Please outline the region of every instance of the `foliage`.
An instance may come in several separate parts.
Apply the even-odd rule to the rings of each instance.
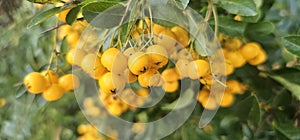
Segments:
[[[223,139],[300,139],[300,109],[299,105],[300,93],[300,57],[300,19],[298,15],[300,11],[300,1],[296,0],[212,0],[214,7],[218,14],[216,19],[211,15],[208,22],[211,27],[217,26],[219,32],[231,37],[237,37],[246,42],[258,42],[267,53],[268,59],[263,65],[253,66],[249,64],[235,70],[234,74],[229,76],[228,79],[237,79],[250,86],[244,95],[237,95],[235,103],[229,108],[220,108],[210,124],[203,128],[198,127],[199,118],[204,109],[201,105],[197,104],[195,109],[188,121],[176,131],[165,139]],[[54,102],[47,102],[40,96],[27,93],[22,83],[22,79],[28,72],[45,70],[49,66],[54,69],[54,63],[47,64],[52,52],[53,37],[56,33],[53,27],[67,24],[72,25],[78,21],[85,20],[89,22],[101,12],[117,5],[121,13],[112,13],[119,22],[124,11],[124,0],[75,0],[71,2],[64,2],[63,6],[55,6],[62,1],[52,0],[29,0],[23,2],[23,6],[12,16],[16,20],[7,27],[1,27],[0,52],[0,75],[0,98],[4,98],[7,102],[5,106],[0,108],[0,139],[76,139],[79,135],[77,131],[77,125],[88,123],[80,110],[73,93],[67,93],[61,100]],[[161,108],[151,108],[145,111],[139,110],[134,113],[127,112],[121,117],[129,118],[135,115],[139,121],[145,121],[154,120],[164,115],[177,104],[178,95],[166,95],[160,104]],[[206,0],[176,0],[178,8],[185,9],[188,5],[204,17],[206,17],[210,6]],[[67,51],[63,51],[58,64],[61,69],[59,73],[69,72],[71,68],[65,61],[63,57]],[[66,16],[66,23],[57,24],[55,15],[69,9],[70,11]],[[178,106],[182,109],[189,104],[193,97],[188,91],[182,99],[187,102]],[[101,21],[101,27],[110,28],[117,25],[111,25],[108,15],[101,15],[107,17],[107,21]],[[32,2],[44,4],[44,9],[35,9]],[[58,46],[66,46],[66,38],[58,42]],[[173,26],[167,22],[159,21],[163,25]],[[77,16],[82,12],[82,18]]]

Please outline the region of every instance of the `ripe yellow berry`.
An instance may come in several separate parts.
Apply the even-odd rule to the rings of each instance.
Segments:
[[[242,40],[238,38],[231,38],[233,39],[228,39],[223,43],[225,44],[223,44],[225,48],[231,51],[235,51],[239,49],[243,44]]]
[[[149,18],[143,18],[145,19],[141,19],[138,24],[137,29],[141,31],[143,31],[144,29],[145,33],[146,34],[147,34],[150,28],[151,22]]]
[[[220,104],[221,107],[228,107],[232,105],[235,99],[234,95],[227,92],[225,92],[221,101]]]
[[[213,81],[212,75],[207,75],[205,76],[200,78],[199,80],[201,84],[208,85],[212,85]]]
[[[149,47],[148,47],[146,51],[146,52],[150,58],[151,60],[151,67],[157,69],[164,67],[168,62],[168,54],[166,49],[165,48],[165,47],[158,45],[154,45]]]
[[[127,60],[126,56],[122,53],[116,48],[110,48],[105,51],[104,52],[101,57],[101,61],[102,65],[110,71],[115,74],[122,75],[122,74],[127,67]]]
[[[188,71],[189,78],[194,79],[199,79],[199,78],[204,76],[208,74],[209,74],[210,67],[208,62],[204,60],[198,59],[200,60],[196,60],[189,63],[187,67]]]
[[[49,71],[46,70],[44,71],[41,72],[41,73],[47,80],[50,85],[54,83],[58,83],[59,76],[52,70],[47,70]]]
[[[218,105],[215,98],[208,96],[205,98],[204,98],[203,102],[201,102],[202,105],[205,109],[212,110],[216,109]]]
[[[133,54],[129,57],[128,62],[128,66],[131,72],[136,75],[139,75],[147,71],[149,68],[151,64],[150,60],[151,60],[149,56],[148,55],[148,54],[141,52],[137,52]]]
[[[136,94],[140,96],[145,97],[149,95],[149,90],[145,88],[142,88],[138,90],[137,89]]]
[[[228,80],[226,83],[227,86],[226,91],[233,94],[243,94],[245,92],[246,88],[245,86],[238,81],[236,80]]]
[[[102,76],[99,80],[98,83],[100,87],[104,94],[116,94],[124,89],[125,85],[125,79],[121,76],[114,74],[112,72],[108,72]]]
[[[82,124],[78,126],[77,129],[78,134],[81,134],[82,135],[88,132],[88,128],[87,125],[82,125]]]
[[[179,78],[179,77],[178,73],[177,73],[175,68],[168,68],[170,69],[165,69],[162,73],[161,75],[163,79],[167,82],[177,81]]]
[[[108,106],[107,107],[108,110],[112,115],[119,116],[122,114],[122,109],[119,104],[112,104]]]
[[[250,60],[256,57],[257,55],[258,57],[259,51],[261,48],[261,46],[257,43],[251,42],[253,43],[248,43],[243,46],[240,50],[241,55],[245,58],[243,59]]]
[[[164,47],[165,47],[168,53],[171,54],[176,50],[177,41],[175,40],[177,39],[174,33],[168,29],[166,29],[162,31],[157,35],[155,33],[154,37],[154,41],[155,43]]]
[[[24,84],[28,91],[33,94],[38,94],[46,90],[50,84],[48,82],[46,78],[40,73],[36,72],[34,72],[27,74],[24,78]]]
[[[66,55],[66,60],[69,64],[73,65],[77,65],[80,66],[82,61],[86,54],[87,53],[83,50],[79,49],[71,49]]]
[[[144,87],[158,86],[162,78],[161,77],[161,76],[157,70],[153,69],[150,69],[144,73],[139,75],[138,77],[138,81],[141,86]]]
[[[81,67],[86,73],[90,74],[93,78],[98,79],[107,72],[106,68],[101,64],[101,60],[99,56],[95,54],[87,54],[83,59],[81,63]]]
[[[56,84],[52,84],[48,89],[44,91],[42,95],[43,95],[43,98],[47,101],[55,101],[59,99],[63,96],[64,90],[60,85]]]
[[[186,47],[190,44],[190,41],[189,34],[185,29],[180,26],[175,26],[171,28],[171,30],[175,35],[177,40],[181,46]]]
[[[71,48],[76,48],[80,38],[80,34],[76,32],[72,32],[68,34],[66,38],[67,43],[69,44]]]
[[[124,77],[126,80],[126,82],[131,83],[135,82],[137,80],[137,76],[132,73],[129,69],[126,69],[124,72]]]
[[[4,98],[0,98],[0,108],[4,107],[6,104],[6,99]]]
[[[225,56],[226,59],[229,60],[234,67],[237,68],[244,66],[246,64],[246,60],[244,58],[240,53],[241,52],[235,51],[228,51]]]
[[[199,103],[201,103],[205,101],[208,97],[210,93],[210,91],[208,89],[204,88],[202,88],[198,93],[197,99]]]
[[[179,85],[179,84],[178,80],[175,81],[165,82],[163,86],[163,89],[167,92],[174,92],[178,89]]]
[[[164,30],[166,30],[166,27],[162,26],[158,24],[156,24],[154,22],[153,26],[153,30],[152,28],[153,34],[157,35]]]
[[[226,65],[225,64],[226,68],[225,75],[229,75],[233,73],[235,69],[231,61],[229,60],[227,60],[225,61]]]
[[[70,74],[66,74],[68,75],[65,75],[61,77],[60,77],[58,82],[61,87],[63,88],[65,92],[73,90],[79,87],[80,83],[79,79],[76,75]]]
[[[188,77],[188,65],[190,62],[188,60],[184,59],[180,59],[176,62],[175,67],[176,65],[176,71],[181,79]]]
[[[260,48],[258,56],[255,57],[255,58],[248,60],[248,63],[255,66],[258,65],[262,64],[263,63],[267,60],[267,55],[265,51],[261,49]]]

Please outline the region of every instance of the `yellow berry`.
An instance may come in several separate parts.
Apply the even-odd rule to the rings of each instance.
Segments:
[[[228,107],[232,105],[235,99],[234,95],[227,92],[225,92],[221,101],[220,104],[221,107]]]
[[[44,91],[42,95],[43,95],[43,98],[47,101],[55,101],[59,99],[63,96],[64,92],[64,90],[60,85],[56,84],[52,84],[48,89]]]
[[[162,31],[157,35],[156,33],[154,36],[154,42],[157,44],[162,46],[166,48],[166,49],[169,54],[173,53],[176,49],[177,41],[176,42],[176,37],[174,33],[168,29],[166,29]]]
[[[150,61],[151,60],[149,56],[148,55],[148,54],[141,52],[137,52],[133,54],[129,57],[128,62],[128,66],[131,72],[136,75],[139,75],[147,71],[149,68],[151,64]]]
[[[256,57],[257,56],[258,56],[260,48],[261,48],[259,44],[257,43],[251,42],[253,43],[248,43],[243,46],[240,50],[241,55],[245,58],[243,59],[250,60]]]
[[[241,52],[235,51],[230,51],[226,53],[225,58],[230,61],[232,65],[236,68],[238,68],[244,66],[246,64],[246,60],[244,58],[240,53]]]
[[[86,54],[87,53],[83,50],[79,49],[71,49],[71,51],[70,49],[66,55],[66,60],[69,64],[73,65],[77,65],[80,66],[82,61]]]
[[[158,71],[154,69],[149,69],[149,70],[142,74],[138,76],[138,81],[141,86],[144,87],[158,86],[161,80],[161,77]]]
[[[41,73],[47,80],[49,84],[58,83],[59,76],[52,70],[47,70],[49,71],[46,70],[44,71],[41,72]]]
[[[258,56],[255,57],[255,58],[248,60],[248,63],[255,66],[258,65],[262,64],[263,63],[267,60],[267,55],[265,51],[263,50],[259,50]]]
[[[181,79],[188,77],[188,65],[190,62],[188,60],[184,59],[180,59],[176,62],[175,67],[176,65],[176,71]]]
[[[116,94],[124,89],[125,85],[125,80],[122,76],[116,75],[110,72],[108,72],[102,76],[99,80],[98,83],[101,89],[104,93],[105,94]]]
[[[187,67],[188,71],[189,78],[193,79],[197,79],[206,75],[209,74],[210,67],[208,62],[204,60],[198,59],[200,60],[195,60],[189,63]]]
[[[229,50],[234,51],[238,50],[243,44],[242,40],[238,38],[234,38],[230,39],[227,39],[224,43],[224,47]]]
[[[112,104],[108,106],[107,107],[108,110],[112,115],[119,116],[122,114],[122,109],[119,104]]]
[[[227,86],[226,91],[230,92],[228,93],[237,94],[242,94],[244,93],[246,89],[245,86],[238,81],[236,80],[228,80],[226,83]]]
[[[122,53],[116,48],[110,48],[105,51],[104,52],[101,57],[101,61],[102,65],[110,71],[115,74],[122,75],[122,74],[127,67],[127,60],[126,56]]]
[[[187,47],[190,43],[189,33],[183,28],[180,26],[175,26],[171,28],[171,30],[175,35],[177,40],[180,44],[181,45],[184,47]]]
[[[73,90],[79,87],[80,83],[79,79],[76,75],[70,74],[66,74],[68,75],[65,75],[61,77],[60,77],[58,82],[59,84],[66,92],[69,91]]]
[[[36,72],[32,72],[32,73],[27,74],[24,79],[24,84],[28,91],[33,94],[38,94],[44,91],[48,88],[49,84],[46,78],[40,73]]]
[[[151,67],[157,69],[164,67],[168,62],[168,54],[166,49],[165,48],[165,47],[158,45],[154,45],[149,47],[148,47],[146,51],[146,52],[150,58],[151,60]]]
[[[174,92],[178,89],[179,85],[179,84],[178,80],[175,81],[165,82],[163,86],[163,89],[167,92]]]
[[[165,69],[161,74],[162,78],[167,82],[177,81],[179,78],[179,77],[178,73],[177,73],[175,68],[168,68],[170,69]]]

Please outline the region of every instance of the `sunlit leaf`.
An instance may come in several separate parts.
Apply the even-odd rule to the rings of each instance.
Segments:
[[[217,3],[223,8],[229,12],[233,14],[238,14],[244,16],[255,16],[257,14],[256,5],[254,1],[252,0],[218,0]]]
[[[287,36],[283,38],[284,40],[284,45],[288,51],[300,57],[300,35],[295,35],[291,36]]]
[[[39,24],[53,16],[58,13],[67,9],[71,8],[71,5],[68,6],[58,7],[56,7],[52,8],[41,13],[33,17],[29,23],[28,22],[27,28],[30,28]]]

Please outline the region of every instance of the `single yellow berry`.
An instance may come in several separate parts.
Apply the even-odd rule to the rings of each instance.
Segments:
[[[38,94],[46,90],[49,86],[50,85],[45,77],[40,73],[36,72],[34,72],[27,74],[24,78],[24,84],[28,91],[33,94]]]

